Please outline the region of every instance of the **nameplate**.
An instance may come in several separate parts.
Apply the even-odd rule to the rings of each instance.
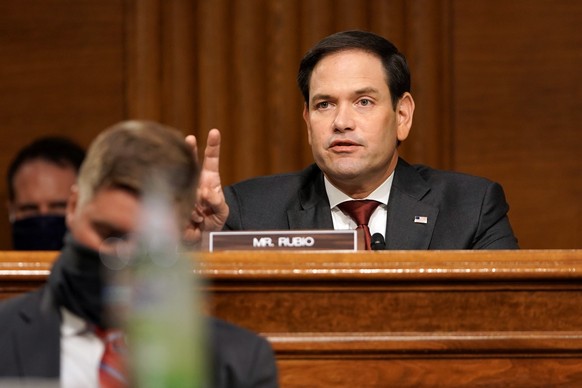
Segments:
[[[338,250],[355,251],[358,247],[359,237],[355,230],[304,230],[302,231],[228,231],[212,232],[208,233],[207,241],[203,241],[203,249],[207,247],[208,251],[239,250]]]

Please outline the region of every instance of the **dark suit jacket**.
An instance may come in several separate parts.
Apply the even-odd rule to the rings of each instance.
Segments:
[[[4,377],[25,380],[33,378],[58,379],[60,370],[60,313],[48,300],[48,290],[45,286],[39,290],[10,299],[0,303],[0,387]],[[220,320],[211,318],[209,324],[214,366],[213,373],[213,387],[251,387],[270,388],[278,386],[275,360],[271,347],[267,341],[251,332]]]
[[[500,185],[485,179],[464,174],[437,170],[424,166],[411,166],[400,158],[396,168],[388,205],[388,216],[385,236],[387,249],[518,249],[517,241],[513,234],[507,215],[509,208]],[[225,196],[230,209],[229,217],[225,225],[224,230],[284,230],[333,229],[330,207],[324,185],[323,174],[315,164],[302,171],[294,173],[254,178],[225,188]],[[427,223],[414,223],[415,216],[427,217]]]

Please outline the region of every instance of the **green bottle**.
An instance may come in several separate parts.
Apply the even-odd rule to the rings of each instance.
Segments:
[[[185,255],[181,247],[180,230],[175,205],[169,201],[169,194],[160,189],[164,185],[158,185],[155,190],[150,190],[143,195],[143,210],[136,237],[135,255],[129,267],[130,297],[127,320],[127,326],[129,353],[129,366],[131,373],[132,386],[143,388],[175,387],[202,388],[208,387],[208,360],[205,341],[206,333],[202,311],[202,299],[190,256]]]

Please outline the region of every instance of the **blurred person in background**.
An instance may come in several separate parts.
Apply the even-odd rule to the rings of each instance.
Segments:
[[[53,136],[39,138],[20,150],[10,164],[7,174],[8,201],[7,205],[12,234],[13,250],[59,250],[63,245],[63,239],[66,231],[65,218],[66,203],[85,155],[84,149],[72,141],[66,138]]]

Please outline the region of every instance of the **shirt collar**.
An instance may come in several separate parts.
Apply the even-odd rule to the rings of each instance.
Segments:
[[[346,201],[355,200],[337,188],[329,181],[324,174],[324,182],[326,191],[329,201],[331,210],[339,204]],[[368,196],[363,199],[368,199],[377,201],[386,206],[388,202],[394,175],[394,170],[387,179]]]
[[[87,331],[89,327],[86,321],[71,312],[65,308],[61,308],[62,323],[61,324],[61,336],[66,337],[74,336],[82,334]]]

